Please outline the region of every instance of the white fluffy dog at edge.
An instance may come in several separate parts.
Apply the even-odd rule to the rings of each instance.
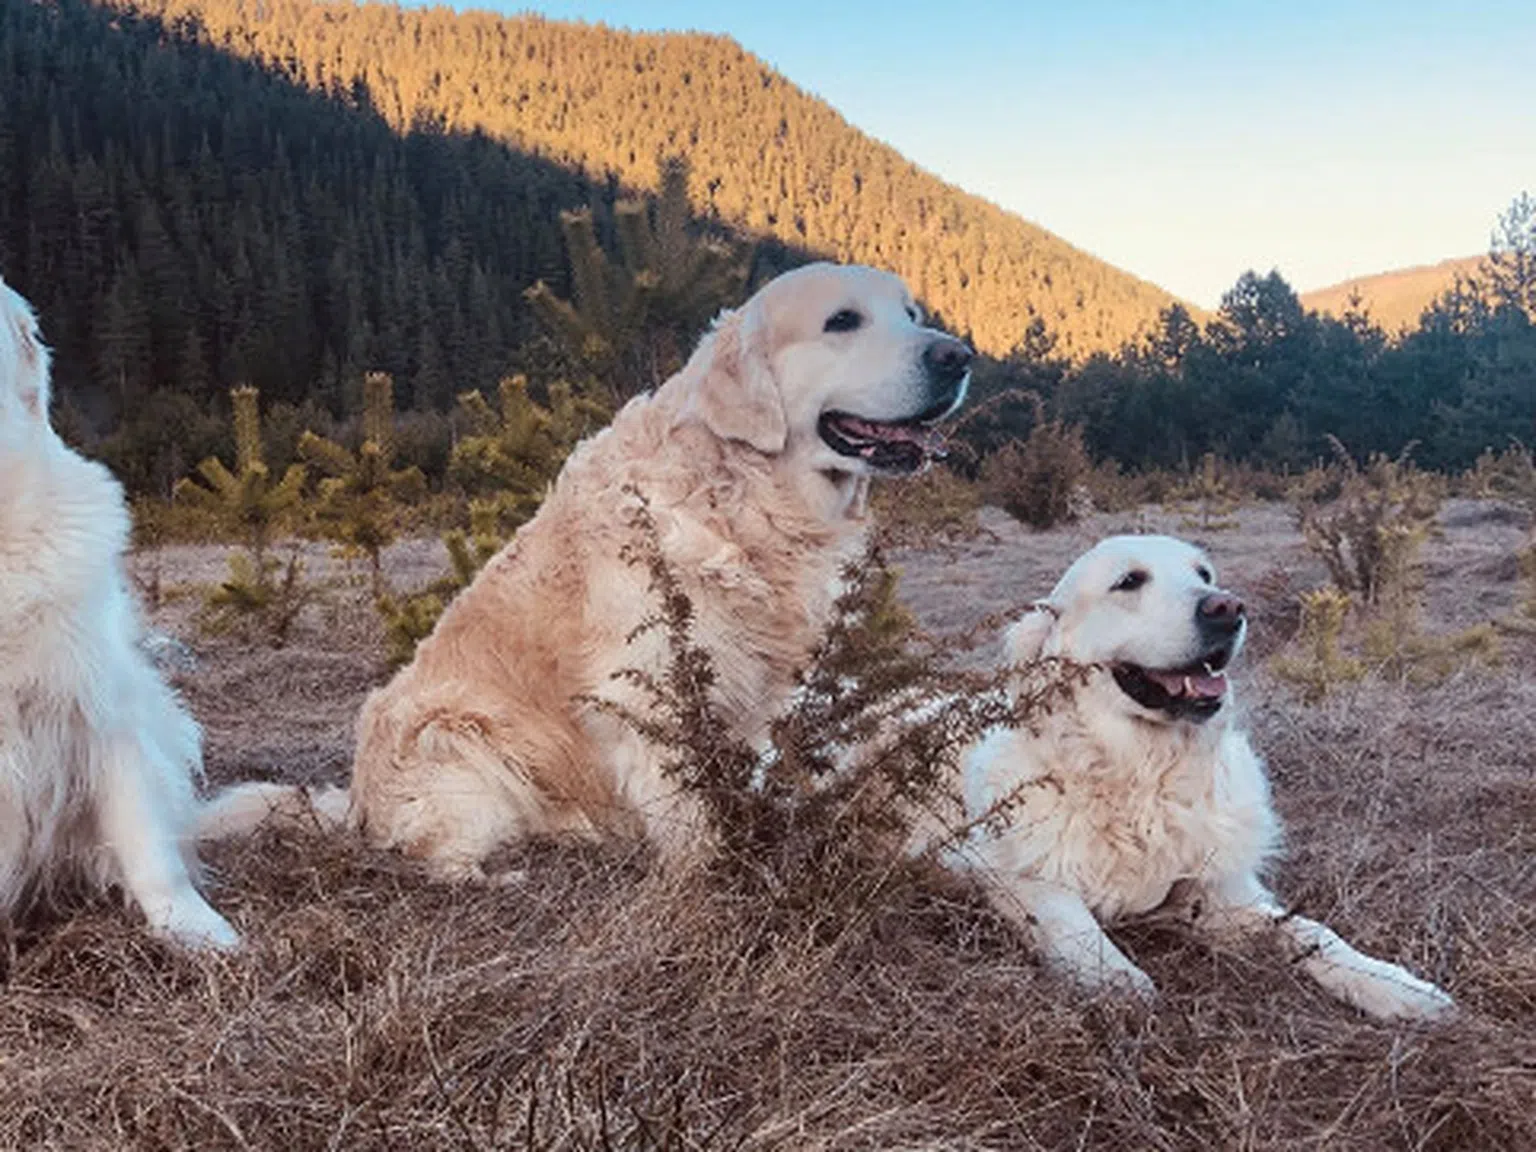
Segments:
[[[979,828],[953,853],[952,863],[975,872],[996,907],[1021,927],[1049,965],[1090,987],[1120,986],[1150,996],[1153,982],[1107,936],[1102,925],[1154,912],[1184,917],[1198,929],[1231,936],[1270,933],[1325,990],[1373,1017],[1427,1020],[1453,1008],[1448,995],[1397,965],[1363,955],[1323,924],[1286,912],[1259,877],[1278,845],[1279,827],[1264,770],[1234,710],[1227,670],[1242,648],[1247,626],[1242,603],[1218,586],[1210,558],[1190,544],[1169,537],[1123,536],[1104,540],[1073,563],[1052,592],[1006,632],[1005,649],[1018,678],[1043,674],[1042,657],[1093,666],[1081,688],[1036,727],[995,731],[969,752],[963,765],[966,812],[974,820],[1009,796],[1017,802],[1001,834]]]
[[[102,465],[82,459],[63,443],[49,423],[49,356],[27,302],[0,280],[0,918],[8,917],[73,874],[126,893],[158,935],[187,946],[225,948],[237,944],[236,932],[194,889],[189,845],[196,811],[194,776],[201,771],[200,731],[141,648],[144,635],[122,562],[131,524],[121,488]]]
[[[575,448],[537,514],[451,604],[409,665],[365,701],[349,787],[314,796],[314,813],[326,824],[345,821],[373,844],[418,857],[443,879],[482,879],[485,859],[500,846],[529,835],[637,835],[654,844],[667,865],[693,860],[707,844],[697,805],[664,771],[666,754],[594,697],[644,715],[652,700],[640,686],[615,675],[631,668],[660,681],[670,656],[662,631],[640,627],[658,606],[648,567],[625,556],[641,540],[635,521],[642,493],[655,528],[655,544],[694,606],[693,639],[711,654],[717,713],[737,738],[760,745],[829,624],[843,569],[864,550],[870,477],[919,471],[939,446],[934,426],[963,402],[971,354],[963,342],[924,325],[910,294],[898,277],[866,267],[815,264],[781,275],[718,321],[681,370],[652,393],[632,399],[607,428]],[[254,783],[224,793],[208,809],[205,836],[237,835],[273,815],[305,819],[306,795],[290,786]]]

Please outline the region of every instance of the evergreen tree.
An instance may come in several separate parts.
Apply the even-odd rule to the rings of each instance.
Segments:
[[[298,441],[298,452],[312,468],[326,475],[319,483],[317,517],[323,530],[345,548],[365,556],[375,596],[384,594],[385,584],[382,568],[382,552],[398,535],[403,504],[417,501],[426,493],[426,480],[418,467],[392,468],[394,431],[393,381],[387,373],[371,372],[365,377],[362,440],[356,452],[307,430]]]
[[[530,398],[527,378],[519,375],[502,380],[494,410],[479,391],[459,396],[459,422],[465,433],[454,448],[449,465],[449,478],[470,496],[490,500],[506,536],[533,516],[569,452],[582,437],[605,422],[611,413],[596,402],[577,396],[567,383],[558,382],[550,387],[547,407]]]
[[[1523,192],[1499,218],[1485,266],[1490,292],[1495,303],[1524,311],[1531,320],[1536,321],[1536,196]]]
[[[688,166],[679,157],[662,161],[661,190],[653,205],[634,198],[620,201],[613,210],[619,257],[611,259],[598,242],[591,209],[560,214],[571,268],[572,300],[562,299],[542,280],[527,291],[526,298],[573,362],[618,398],[657,387],[681,367],[689,344],[723,303],[736,301],[743,291],[750,263],[726,240],[693,234],[688,195]]]
[[[233,472],[214,456],[206,459],[197,467],[203,484],[186,477],[176,485],[175,497],[209,514],[222,530],[241,539],[245,550],[231,553],[228,579],[208,597],[208,623],[219,630],[253,617],[263,621],[272,640],[281,645],[307,597],[296,550],[285,566],[269,554],[278,534],[292,525],[300,512],[306,469],[301,465],[290,465],[280,480],[273,480],[265,462],[257,388],[243,387],[232,391],[235,467]]]

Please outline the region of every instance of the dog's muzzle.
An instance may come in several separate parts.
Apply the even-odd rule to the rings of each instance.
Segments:
[[[1240,646],[1243,634],[1243,622],[1239,620],[1237,627],[1226,639],[1210,648],[1198,659],[1180,667],[1157,669],[1124,662],[1113,665],[1111,671],[1119,689],[1142,707],[1174,719],[1201,723],[1217,714],[1226,702],[1229,689],[1227,669]]]
[[[922,360],[930,399],[928,405],[916,415],[895,421],[874,420],[838,410],[822,413],[817,428],[824,442],[839,454],[861,460],[877,471],[896,474],[911,474],[948,454],[945,439],[936,425],[951,415],[963,401],[969,382],[969,368],[974,355],[967,345],[949,336],[940,336],[923,349]]]

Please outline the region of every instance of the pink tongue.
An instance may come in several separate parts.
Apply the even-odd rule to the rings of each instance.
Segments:
[[[912,442],[931,455],[943,455],[945,450],[945,439],[942,432],[936,428],[928,428],[911,425],[877,424],[850,417],[844,420],[845,428],[858,436],[874,440],[890,442]]]
[[[1224,695],[1227,686],[1225,677],[1172,671],[1166,672],[1147,669],[1146,675],[1161,686],[1171,696],[1185,696],[1197,698],[1218,698]]]

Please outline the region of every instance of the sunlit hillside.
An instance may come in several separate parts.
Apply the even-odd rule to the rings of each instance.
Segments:
[[[1355,278],[1302,294],[1301,301],[1306,308],[1337,316],[1346,310],[1352,297],[1357,294],[1371,317],[1389,333],[1415,326],[1426,307],[1436,298],[1454,285],[1457,279],[1475,276],[1484,259],[1481,255],[1447,260],[1431,265],[1416,266]]]
[[[1058,334],[1063,351],[1111,350],[1148,325],[1171,296],[1081,251],[1043,229],[949,185],[850,125],[833,107],[807,93],[730,39],[694,34],[642,34],[538,18],[294,0],[145,0],[136,7],[177,20],[196,19],[213,45],[279,65],[303,84],[351,91],[361,82],[374,106],[398,129],[432,122],[451,132],[481,132],[536,155],[637,186],[655,186],[658,153],[682,153],[693,164],[695,205],[729,222],[835,258],[882,264],[907,277],[922,297],[987,352],[1005,353],[1037,316]]]

